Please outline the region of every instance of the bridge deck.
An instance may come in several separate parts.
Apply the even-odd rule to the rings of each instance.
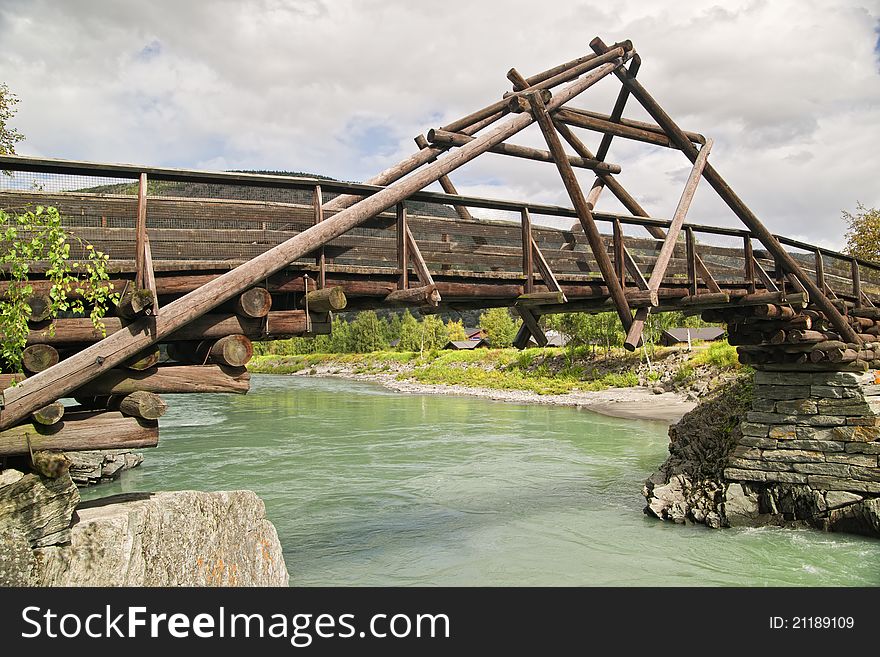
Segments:
[[[149,196],[148,229],[159,296],[173,296],[189,292],[215,276],[265,252],[315,224],[314,208],[301,203],[221,198]],[[407,222],[445,303],[457,307],[479,307],[511,303],[524,292],[523,241],[520,223],[501,220],[477,220],[410,214]],[[137,197],[120,193],[14,191],[0,190],[0,207],[14,212],[38,205],[57,206],[69,232],[111,255],[110,268],[119,284],[134,276],[136,235]],[[397,223],[394,213],[383,213],[324,246],[328,284],[344,286],[354,308],[381,307],[386,296],[396,288],[399,277]],[[609,296],[599,269],[579,224],[567,230],[532,224],[532,236],[570,301],[603,299]],[[752,282],[756,291],[768,289],[760,277],[748,281],[742,240],[748,232],[697,226],[697,253],[722,289],[738,297],[748,292]],[[851,258],[823,250],[809,254],[790,248],[804,270],[816,275],[816,253],[823,254],[824,281],[838,297],[854,302]],[[685,242],[680,241],[666,270],[660,296],[671,306],[693,286],[688,274],[688,254]],[[303,274],[314,276],[318,270],[313,253],[298,259],[267,282],[270,290],[277,294],[303,292]],[[642,275],[649,279],[663,240],[623,234],[622,241]],[[861,264],[860,285],[867,298],[880,301],[880,270]],[[777,278],[774,259],[763,249],[754,249],[754,258],[773,280]],[[645,231],[637,218],[627,217],[630,232]],[[632,275],[626,276],[626,289],[635,293],[640,289]],[[704,240],[739,242],[738,247],[713,245]],[[617,216],[595,213],[596,220],[612,223]],[[603,237],[609,254],[614,254],[614,237]],[[82,247],[74,243],[72,258],[83,258]],[[697,293],[708,291],[703,279],[695,281]],[[642,298],[634,294],[632,307],[644,305]],[[443,212],[422,203],[421,211]],[[284,300],[279,298],[275,308],[284,308]],[[537,279],[535,290],[546,289]]]

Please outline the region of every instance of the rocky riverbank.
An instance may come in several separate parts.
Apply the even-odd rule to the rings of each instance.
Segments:
[[[755,373],[756,385],[749,375],[709,397],[670,428],[670,458],[645,482],[646,514],[678,523],[701,523],[714,528],[740,526],[804,526],[880,537],[880,470],[877,459],[880,452],[880,386],[872,385],[873,377],[842,373]]]
[[[287,586],[288,576],[275,527],[266,519],[264,503],[252,491],[147,493],[115,496],[81,504],[77,488],[67,471],[54,478],[8,468],[0,473],[0,586]]]

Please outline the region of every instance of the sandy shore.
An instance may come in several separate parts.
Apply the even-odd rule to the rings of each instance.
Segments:
[[[330,367],[317,367],[312,375],[306,370],[297,373],[292,376],[332,376],[356,380],[373,381],[398,392],[416,394],[464,395],[514,403],[532,403],[576,407],[613,417],[658,421],[670,424],[676,422],[696,405],[682,395],[670,392],[657,395],[645,387],[615,388],[592,392],[576,392],[554,395],[541,395],[530,391],[493,389],[455,385],[427,384],[397,379],[393,374],[359,374],[341,369],[337,365]]]

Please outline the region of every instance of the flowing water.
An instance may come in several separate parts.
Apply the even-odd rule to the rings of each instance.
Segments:
[[[254,376],[249,395],[168,395],[170,410],[162,419],[160,447],[147,451],[145,463],[116,482],[86,491],[85,498],[134,491],[195,489],[208,490],[252,489],[262,497],[282,543],[293,585],[880,585],[880,541],[815,531],[771,528],[715,531],[699,526],[677,526],[643,516],[642,481],[666,458],[666,427],[663,423],[615,419],[572,408],[512,404],[468,397],[398,394],[373,384],[326,378]]]

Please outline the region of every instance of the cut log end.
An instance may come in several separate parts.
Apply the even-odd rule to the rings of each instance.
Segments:
[[[138,317],[152,315],[154,308],[154,299],[153,292],[148,289],[135,289],[127,292],[122,296],[116,306],[116,312],[118,316],[127,319],[134,319]]]
[[[304,308],[308,307],[309,312],[316,312],[320,313],[333,312],[337,312],[343,310],[347,304],[347,299],[344,290],[341,286],[334,286],[311,291],[303,299],[300,303],[300,307]]]
[[[50,345],[44,344],[35,344],[25,348],[22,354],[22,364],[25,370],[32,373],[36,373],[41,372],[53,366],[59,362],[59,354],[57,350]]]
[[[244,317],[255,318],[259,318],[267,316],[272,306],[272,300],[271,295],[267,289],[259,287],[255,287],[248,290],[240,295],[235,301],[232,308],[235,313]]]
[[[48,296],[40,295],[32,295],[27,302],[30,309],[30,313],[28,321],[33,322],[41,322],[50,318],[51,312],[51,303]]]
[[[157,420],[164,415],[168,407],[167,403],[157,394],[145,391],[137,391],[124,396],[115,396],[110,398],[108,406],[113,409],[117,409],[127,416],[141,418],[147,420]]]
[[[248,337],[239,334],[227,336],[215,342],[208,351],[209,357],[212,362],[229,366],[238,367],[246,365],[253,356],[253,345],[251,341]]]
[[[60,401],[56,401],[32,413],[32,420],[40,425],[51,426],[62,420],[65,410],[64,406]]]

